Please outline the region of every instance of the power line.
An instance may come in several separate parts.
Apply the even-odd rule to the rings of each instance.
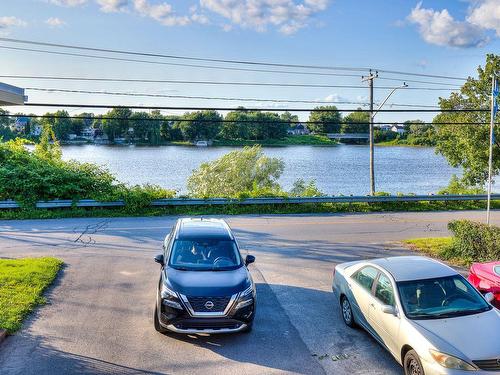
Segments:
[[[94,120],[98,121],[103,120],[130,121],[145,121],[168,122],[192,122],[211,123],[215,122],[220,123],[276,123],[276,121],[260,120],[248,120],[244,119],[240,120],[230,120],[222,119],[218,120],[206,119],[195,119],[197,120],[178,118],[169,118],[165,117],[161,118],[143,118],[121,117],[103,116],[97,115],[92,117],[86,116],[72,116],[52,115],[48,114],[42,115],[36,115],[30,114],[26,115],[0,114],[0,117],[16,117],[54,119],[71,119]],[[489,122],[421,122],[415,123],[404,121],[406,122],[389,121],[391,122],[374,122],[374,125],[441,125],[489,125]],[[280,120],[286,123],[295,124],[319,124],[330,123],[327,121],[307,121],[285,120]],[[342,121],[338,124],[359,125],[369,125],[369,122],[348,122]]]
[[[38,79],[55,80],[78,81],[120,82],[158,83],[181,84],[214,85],[250,86],[277,87],[327,88],[365,89],[367,87],[360,85],[341,85],[319,84],[306,84],[298,83],[276,82],[256,82],[226,81],[204,81],[182,80],[159,80],[137,79],[107,78],[91,78],[71,77],[41,76],[19,76],[14,78]],[[453,91],[453,89],[447,88],[425,87],[406,87],[405,90],[417,90],[440,91]],[[375,89],[391,89],[394,87],[383,86],[379,86]],[[0,77],[6,77],[4,74]]]
[[[225,111],[235,111],[248,112],[257,111],[280,112],[308,112],[312,111],[321,112],[370,112],[370,110],[356,109],[310,108],[250,108],[218,107],[205,107],[183,106],[149,106],[131,105],[123,106],[99,104],[79,104],[57,103],[33,103],[27,102],[24,106],[43,107],[79,108],[101,108],[105,109],[116,108],[120,108],[162,110],[177,110],[198,111],[202,110]],[[462,109],[381,109],[377,112],[394,112],[403,113],[407,112],[426,113],[431,113],[440,112],[447,113],[470,112],[489,112],[489,109],[469,109],[466,108]]]
[[[266,102],[281,103],[300,103],[323,104],[351,104],[365,106],[369,104],[365,102],[343,101],[310,100],[284,99],[270,99],[248,98],[221,97],[205,96],[172,95],[162,94],[140,93],[99,91],[87,90],[59,89],[57,88],[40,88],[26,87],[25,90],[36,91],[87,94],[113,95],[120,96],[145,97],[155,97],[181,99],[192,99],[213,100],[236,101]],[[439,108],[441,107],[429,105],[407,104],[390,103],[389,106],[413,107],[422,108],[426,107],[429,108]]]
[[[51,47],[81,50],[105,53],[121,54],[139,56],[163,58],[198,61],[235,64],[252,65],[280,67],[325,70],[333,70],[350,71],[365,72],[369,70],[369,67],[347,67],[314,65],[304,64],[291,64],[267,62],[260,61],[208,58],[155,53],[141,52],[123,50],[99,48],[82,46],[35,41],[10,38],[0,38],[0,41]],[[466,81],[466,78],[449,76],[428,74],[408,72],[371,68],[379,72],[400,75],[427,77],[447,79]]]
[[[164,80],[156,79],[131,79],[109,78],[97,78],[75,77],[40,76],[18,75],[0,75],[0,78],[21,79],[52,80],[67,80],[90,81],[126,82],[155,83],[164,83]],[[354,74],[332,73],[317,73],[305,72],[283,71],[274,70],[238,69],[236,70],[264,72],[275,73],[298,74],[330,76],[335,76],[361,78],[361,76]],[[441,82],[425,81],[419,80],[403,79],[387,77],[379,77],[379,79],[389,81],[415,83],[435,85],[448,86],[457,89],[461,89],[460,85]],[[224,69],[223,67],[207,67],[210,68]],[[206,67],[204,66],[195,66],[198,67]],[[0,48],[4,48],[2,45]]]
[[[26,48],[2,46],[0,47],[2,49],[32,52],[77,57],[91,58],[115,61],[133,62],[150,64],[174,66],[189,67],[230,71],[259,72],[268,73],[289,74],[308,75],[329,76],[352,77],[359,78],[361,75],[342,73],[335,73],[305,72],[281,70],[265,69],[238,68],[234,67],[213,66],[193,64],[168,62],[144,60],[125,58],[121,58],[105,56],[73,53]]]

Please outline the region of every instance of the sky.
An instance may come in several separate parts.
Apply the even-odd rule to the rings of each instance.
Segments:
[[[457,77],[475,76],[478,65],[484,65],[486,53],[500,53],[500,0],[289,0],[2,0],[0,7],[0,37],[81,46],[183,56],[333,67],[368,68]],[[5,78],[0,77],[0,81],[26,88],[55,89],[179,96],[198,96],[258,99],[252,102],[159,97],[119,96],[25,90],[30,102],[86,104],[233,107],[240,105],[259,108],[313,108],[315,103],[278,103],[261,101],[268,99],[367,103],[369,90],[360,77],[367,74],[367,70],[298,69],[105,54],[114,57],[148,60],[154,63],[147,63],[50,54],[4,48],[27,48],[84,54],[105,55],[101,53],[15,43],[0,40],[0,75],[61,76],[96,78],[112,78],[331,85],[354,85],[360,88],[250,86],[128,82],[87,82]],[[408,82],[409,88],[396,91],[387,103],[435,106],[440,96],[449,97],[451,85],[460,85],[461,81],[455,80],[398,75],[381,72],[375,82],[375,101],[381,102],[391,90],[403,83],[389,78],[427,81],[431,84]],[[169,65],[181,63],[239,68],[349,74],[355,77],[240,71]],[[414,119],[432,120],[433,113],[379,113],[375,121],[387,122]],[[13,107],[8,110],[38,113],[58,108]],[[353,109],[356,105],[336,104],[339,109]],[[439,91],[421,90],[417,87],[447,88]],[[82,107],[69,110],[72,115],[83,112]],[[307,113],[300,113],[301,119],[307,119]]]

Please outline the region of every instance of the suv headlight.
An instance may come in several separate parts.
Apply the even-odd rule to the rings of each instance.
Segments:
[[[252,304],[253,302],[253,285],[252,283],[249,287],[242,292],[241,293],[238,299],[238,302],[235,309],[237,310],[248,306]]]
[[[461,359],[435,350],[430,349],[430,353],[432,357],[437,363],[446,368],[453,369],[469,371],[476,371],[477,369],[473,366]]]
[[[167,306],[181,310],[183,309],[178,298],[177,293],[170,289],[163,283],[162,284],[161,291],[160,293],[162,301],[162,304]]]

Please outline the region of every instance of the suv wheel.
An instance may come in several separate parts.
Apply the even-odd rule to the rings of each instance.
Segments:
[[[154,327],[157,332],[162,333],[166,333],[167,331],[166,329],[161,326],[159,321],[158,314],[157,306],[155,306],[154,313]]]
[[[341,308],[343,320],[345,324],[351,328],[355,326],[355,323],[353,314],[351,306],[349,301],[348,301],[347,297],[343,296],[342,295],[341,302]]]
[[[420,360],[417,353],[413,350],[411,350],[406,353],[403,363],[404,365],[404,371],[405,375],[424,375],[424,371]]]

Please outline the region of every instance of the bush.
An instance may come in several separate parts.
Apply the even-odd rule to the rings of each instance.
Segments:
[[[232,151],[213,161],[202,164],[188,179],[188,189],[190,196],[205,198],[223,197],[232,198],[238,198],[242,196],[259,196],[262,191],[266,195],[280,191],[280,187],[277,181],[284,169],[284,164],[282,160],[277,158],[270,158],[265,156],[260,146],[254,146],[252,147],[244,147],[242,150]]]
[[[119,196],[123,198],[125,202],[126,206],[125,207],[127,211],[133,212],[147,208],[153,200],[168,198],[173,198],[177,192],[171,190],[167,190],[159,186],[147,184],[142,186],[141,185],[137,185],[130,187],[124,187],[120,193]]]
[[[321,197],[326,195],[319,190],[316,185],[315,180],[311,180],[307,183],[305,180],[300,178],[294,182],[292,190],[290,191],[290,195],[294,197]]]
[[[117,187],[115,179],[107,170],[92,164],[63,161],[57,158],[51,158],[36,152],[30,152],[26,149],[22,140],[16,140],[0,144],[0,199],[12,199],[26,203],[33,203],[38,200],[59,199],[81,199],[85,198],[98,199],[108,195],[113,195]]]
[[[448,229],[453,232],[454,236],[452,244],[452,252],[458,257],[476,262],[492,261],[500,259],[500,228],[495,226],[489,226],[485,224],[466,220],[457,220],[448,223]]]
[[[487,192],[483,188],[479,187],[470,186],[462,180],[455,175],[453,175],[450,180],[449,185],[445,188],[438,191],[438,194],[458,195],[462,194],[467,195],[471,195],[484,194]]]

